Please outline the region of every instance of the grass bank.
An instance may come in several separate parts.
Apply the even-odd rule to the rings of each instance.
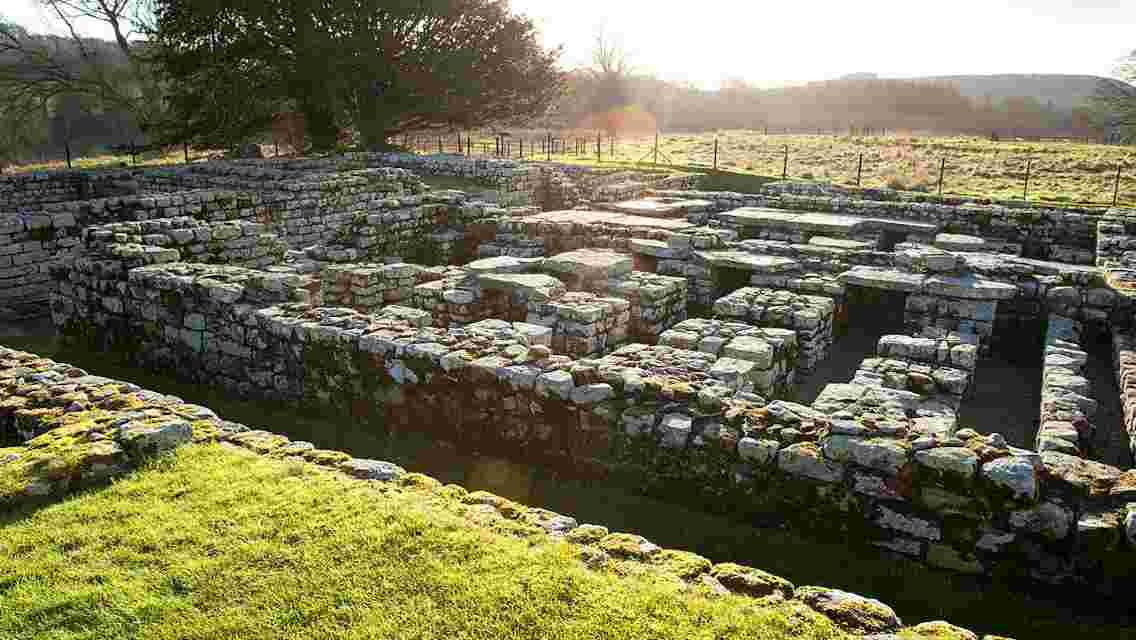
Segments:
[[[836,638],[842,635],[828,620],[797,603],[764,602],[732,595],[710,596],[663,571],[638,562],[614,563],[605,571],[589,571],[569,545],[463,503],[460,489],[423,484],[381,485],[344,479],[313,465],[270,459],[220,445],[189,445],[104,489],[90,491],[33,512],[8,514],[0,522],[0,638],[539,638]]]

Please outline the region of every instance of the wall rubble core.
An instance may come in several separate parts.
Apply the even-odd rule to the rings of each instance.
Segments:
[[[50,295],[53,320],[65,337],[117,350],[136,362],[251,396],[332,406],[352,414],[381,416],[388,424],[437,429],[442,438],[483,440],[512,451],[631,471],[654,481],[723,491],[752,511],[788,513],[802,526],[844,530],[880,549],[949,570],[1112,588],[1136,575],[1136,471],[1103,465],[1089,458],[1095,400],[1083,375],[1082,331],[1112,334],[1127,426],[1136,450],[1133,338],[1132,215],[1124,211],[1042,210],[975,202],[933,203],[873,192],[821,193],[782,184],[755,195],[689,191],[688,176],[661,178],[520,162],[352,154],[332,159],[204,164],[128,174],[150,193],[71,205],[59,189],[45,187],[40,218],[0,218],[0,279],[7,245],[23,253],[27,234],[44,227],[60,235],[32,252],[49,266],[25,296]],[[970,398],[974,372],[1005,335],[1047,326],[1044,382],[1039,429],[1031,449],[1013,446],[1001,436],[958,427],[958,411]],[[820,374],[848,322],[848,300],[867,288],[903,298],[904,335],[885,335],[848,380],[832,381],[809,407],[793,401],[799,375]],[[453,191],[430,192],[410,171],[484,180],[518,196],[487,204]],[[570,177],[577,201],[564,195]]]

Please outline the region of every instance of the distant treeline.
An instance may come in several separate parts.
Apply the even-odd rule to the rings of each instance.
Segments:
[[[1060,110],[1031,96],[974,99],[963,95],[954,83],[916,80],[864,79],[836,80],[776,89],[762,89],[734,81],[718,90],[710,91],[651,78],[631,76],[619,81],[593,73],[573,73],[554,119],[559,126],[616,129],[638,129],[658,127],[663,130],[762,129],[798,131],[907,130],[970,134],[1029,130],[1031,136],[1062,136],[1099,137],[1103,131],[1094,124],[1093,109],[1088,105],[1070,110]]]

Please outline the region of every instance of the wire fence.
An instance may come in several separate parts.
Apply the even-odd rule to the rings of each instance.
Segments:
[[[989,141],[976,138],[963,141],[950,138],[903,138],[878,129],[872,136],[818,135],[765,136],[763,131],[727,132],[722,134],[676,133],[619,138],[599,132],[525,132],[494,134],[407,135],[396,141],[415,153],[451,153],[473,156],[584,163],[604,166],[677,167],[697,170],[737,172],[771,178],[813,180],[846,186],[879,187],[949,196],[973,196],[1099,206],[1136,206],[1136,148],[1114,145],[1087,144],[1067,139],[1036,141]]]

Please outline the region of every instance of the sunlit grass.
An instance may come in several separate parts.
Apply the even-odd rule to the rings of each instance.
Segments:
[[[568,545],[541,535],[527,537],[519,522],[500,529],[464,518],[458,495],[446,489],[379,487],[339,478],[302,464],[271,460],[216,445],[194,445],[103,490],[92,491],[33,513],[0,519],[0,638],[493,638],[841,638],[829,621],[791,604],[765,604],[735,596],[710,598],[655,570],[616,572],[587,570]]]
[[[1136,148],[1062,141],[994,141],[976,137],[805,135],[766,135],[760,131],[730,131],[718,132],[718,169],[773,178],[783,177],[819,180],[847,186],[859,185],[937,193],[941,169],[944,195],[966,195],[999,199],[1020,199],[1024,196],[1027,165],[1030,173],[1028,196],[1030,200],[1069,204],[1111,205],[1119,167],[1121,174],[1118,202],[1123,205],[1136,205]],[[584,151],[578,154],[571,134],[567,143],[568,153],[552,154],[552,160],[602,166],[647,166],[654,162],[654,135],[617,139],[614,149],[605,135],[598,157],[594,134],[582,137]],[[695,134],[665,134],[659,138],[659,162],[679,168],[708,169],[715,165],[714,132]],[[549,154],[539,152],[543,133],[524,136],[527,158],[547,159]],[[475,139],[475,156],[495,149],[491,138]],[[511,149],[512,157],[519,157],[519,137],[515,136]]]

